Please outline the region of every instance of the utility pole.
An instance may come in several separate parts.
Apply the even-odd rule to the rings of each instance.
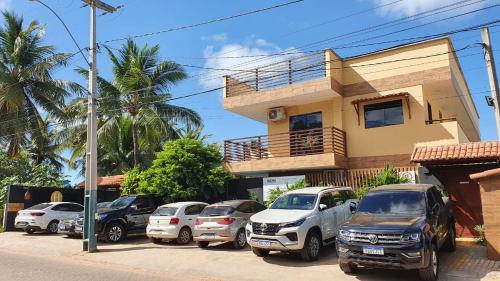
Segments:
[[[97,251],[97,238],[95,232],[96,211],[97,199],[97,137],[96,82],[97,69],[96,60],[97,51],[96,32],[96,13],[97,9],[101,9],[108,13],[116,12],[116,8],[104,3],[99,0],[83,0],[90,8],[90,44],[89,61],[90,65],[88,83],[88,101],[87,124],[87,140],[85,162],[85,189],[84,208],[85,217],[84,222],[83,251],[93,252]]]
[[[498,85],[497,75],[492,46],[491,43],[489,28],[485,27],[481,29],[482,42],[487,69],[492,98],[494,104],[493,105],[495,113],[497,133],[500,140],[500,108],[499,104],[500,100],[500,95]]]

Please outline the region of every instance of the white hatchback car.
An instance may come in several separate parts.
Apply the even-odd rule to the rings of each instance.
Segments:
[[[160,243],[163,239],[172,240],[176,240],[178,244],[186,244],[190,242],[192,237],[192,231],[194,227],[196,219],[201,212],[208,204],[201,202],[178,202],[160,206],[150,215],[146,231],[147,235],[153,243]]]
[[[23,229],[27,233],[31,234],[37,231],[46,231],[49,233],[58,233],[58,225],[60,221],[65,219],[76,218],[80,212],[84,210],[83,206],[79,204],[70,202],[52,202],[50,203],[43,203],[35,205],[24,210],[19,211],[15,219],[15,228]]]

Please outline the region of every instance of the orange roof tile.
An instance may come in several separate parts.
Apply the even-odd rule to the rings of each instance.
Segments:
[[[120,187],[124,180],[124,175],[117,175],[113,176],[97,177],[97,186],[114,187]],[[85,187],[85,181],[83,181],[75,186],[79,188],[84,187]]]
[[[416,163],[437,162],[446,162],[444,163],[453,162],[476,161],[500,161],[500,141],[488,141],[486,142],[481,142],[465,143],[452,145],[430,146],[416,147],[411,157],[411,161]]]

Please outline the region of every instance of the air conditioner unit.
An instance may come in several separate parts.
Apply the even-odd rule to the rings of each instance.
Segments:
[[[268,120],[271,121],[277,121],[284,120],[286,117],[285,108],[283,107],[279,107],[275,108],[272,108],[268,110]]]

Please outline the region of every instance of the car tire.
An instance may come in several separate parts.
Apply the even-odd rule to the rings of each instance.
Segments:
[[[124,239],[124,238],[126,234],[124,227],[119,223],[111,223],[106,227],[105,232],[105,241],[109,243],[117,243]]]
[[[179,234],[176,240],[177,244],[183,245],[187,244],[191,241],[192,235],[191,231],[189,227],[183,227],[179,232]]]
[[[150,237],[149,239],[152,243],[156,244],[160,244],[162,241],[162,239],[160,238],[156,238]]]
[[[357,266],[353,264],[349,263],[341,262],[339,264],[340,269],[345,273],[348,274],[352,274],[356,272],[357,268]]]
[[[54,234],[56,234],[58,231],[58,223],[59,225],[58,221],[54,220],[50,222],[49,223],[47,226],[47,230],[46,228],[47,233]]]
[[[304,261],[315,261],[318,259],[321,248],[321,244],[322,242],[319,234],[315,231],[310,231],[307,235],[305,240],[304,247],[301,252],[301,256]]]
[[[267,257],[269,255],[270,251],[270,250],[255,248],[256,247],[252,247],[252,250],[255,255],[259,257]]]
[[[454,223],[450,223],[451,225],[449,226],[450,232],[447,239],[444,244],[443,247],[444,250],[450,252],[454,252],[456,249],[456,236],[455,227]]]
[[[438,255],[437,248],[435,244],[432,244],[431,248],[430,249],[430,259],[429,263],[427,267],[419,270],[420,279],[424,281],[437,281],[438,279],[439,267],[439,260]]]
[[[209,243],[210,242],[204,241],[199,241],[198,240],[197,245],[199,248],[203,248],[203,249],[208,247]]]
[[[233,242],[233,245],[235,249],[243,249],[246,245],[247,243],[246,238],[246,234],[244,229],[240,229],[236,234],[235,238]]]

